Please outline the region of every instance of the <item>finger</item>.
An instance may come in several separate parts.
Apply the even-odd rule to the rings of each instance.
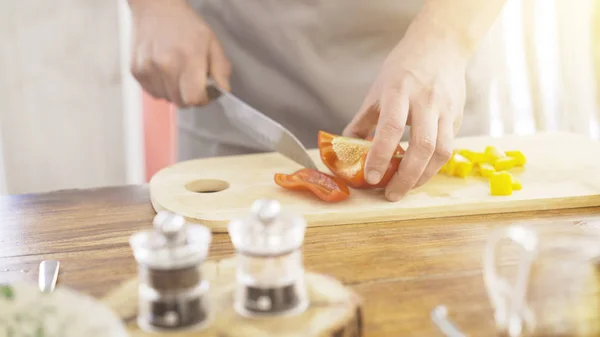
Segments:
[[[141,74],[135,76],[140,85],[143,89],[145,91],[153,97],[157,99],[168,99],[164,92],[161,80],[159,75],[157,76],[152,76],[152,74]]]
[[[454,123],[447,119],[440,119],[438,123],[438,132],[435,151],[428,165],[421,176],[415,187],[419,187],[426,183],[430,179],[437,174],[443,165],[450,160],[453,152],[454,130]]]
[[[157,80],[160,79],[160,84],[156,83],[156,86],[162,85],[163,94],[167,100],[182,108],[185,105],[181,97],[179,89],[178,76],[180,67],[177,65],[176,61],[171,58],[169,59],[159,59],[154,63],[155,71],[159,76],[155,76]]]
[[[154,68],[150,59],[146,57],[142,58],[143,53],[137,54],[137,53],[133,55],[131,62],[131,71],[132,75],[138,82],[142,88],[144,90],[148,93],[155,98],[160,99],[166,98],[162,89],[162,83],[160,82],[160,78],[156,79],[154,75]]]
[[[181,96],[185,105],[190,106],[203,105],[208,103],[208,98],[206,90],[207,68],[207,60],[204,54],[203,54],[187,63],[185,70],[182,73],[179,81]]]
[[[411,112],[413,124],[412,123],[408,149],[404,157],[400,164],[398,171],[389,182],[386,188],[386,197],[391,201],[397,201],[406,195],[415,185],[418,182],[435,151],[438,127],[438,114],[433,111],[431,107],[425,109],[417,107],[415,110]]]
[[[183,100],[182,100],[179,88],[179,74],[182,67],[182,62],[181,58],[174,54],[170,53],[162,53],[153,59],[153,65],[154,69],[153,73],[158,75],[153,76],[156,80],[160,79],[163,94],[166,99],[180,107],[184,106]],[[155,86],[159,86],[159,84],[155,82]]]
[[[347,125],[342,134],[343,136],[359,138],[365,138],[371,135],[377,124],[378,118],[379,120],[380,110],[379,101],[377,101],[367,106],[365,101],[365,106],[360,108],[359,112],[348,125]]]
[[[362,103],[358,111],[358,112],[344,130],[342,134],[343,135],[348,137],[365,138],[371,135],[377,124],[380,113],[379,95],[380,91],[380,85],[376,82],[371,88]]]
[[[365,176],[368,183],[373,184],[379,183],[387,169],[401,139],[405,129],[409,106],[409,99],[406,93],[395,90],[385,92],[382,98],[381,113],[374,135],[371,148],[368,153],[365,165]]]
[[[454,137],[457,135],[460,129],[462,123],[463,115],[461,114],[459,114],[455,120],[453,124],[453,128],[454,134],[453,132]]]
[[[230,91],[230,83],[229,81],[231,73],[231,65],[222,47],[216,38],[212,38],[209,48],[209,70],[210,74],[218,85],[225,90]]]
[[[177,75],[178,74],[161,72],[160,77],[162,84],[168,100],[173,103],[180,107],[187,106],[182,99],[180,92],[179,82]]]

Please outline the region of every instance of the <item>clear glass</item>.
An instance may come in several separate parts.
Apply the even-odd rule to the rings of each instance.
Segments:
[[[516,225],[494,231],[488,238],[484,253],[484,281],[490,301],[495,311],[494,317],[497,329],[511,337],[530,335],[542,335],[555,333],[561,331],[568,335],[586,331],[586,335],[592,331],[594,335],[600,334],[600,325],[597,317],[599,310],[597,288],[599,284],[598,273],[598,258],[600,254],[600,232],[594,228],[580,228],[562,223],[554,223],[535,229],[526,225]],[[517,263],[512,282],[499,276],[497,260],[516,259]],[[499,253],[504,242],[519,247],[519,254],[509,251]],[[591,320],[585,319],[591,314],[596,318]]]
[[[531,334],[535,327],[535,317],[525,301],[530,270],[538,248],[538,238],[536,232],[524,226],[512,226],[492,232],[485,247],[483,264],[484,272],[484,280],[491,303],[495,311],[495,320],[498,330],[507,332],[508,336],[513,337],[521,336],[526,331]],[[507,238],[521,247],[522,253],[519,261],[516,279],[513,286],[505,279],[499,277],[496,268],[496,254],[499,243]]]
[[[600,336],[600,321],[597,316],[600,311],[600,296],[597,291],[600,286],[600,224],[583,221],[556,221],[530,225],[517,224],[492,231],[488,236],[483,251],[483,284],[494,311],[495,326],[490,326],[490,334],[500,334],[508,337],[566,335]],[[465,323],[473,321],[473,315],[454,311],[452,323],[448,317],[448,312],[444,305],[439,305],[432,312],[432,320],[446,336],[464,336],[463,331],[468,334]],[[481,306],[481,303],[469,303],[461,302],[461,306]],[[487,315],[480,318],[488,321]]]
[[[188,225],[174,224],[179,226],[174,229],[167,227],[173,223],[164,223],[164,227],[158,226],[151,230],[136,233],[130,237],[130,245],[137,263],[139,283],[138,292],[138,325],[145,331],[161,331],[198,329],[205,326],[211,315],[208,292],[209,286],[208,281],[203,280],[202,265],[207,256],[212,237],[211,232],[207,227],[199,225]]]
[[[209,283],[206,281],[202,281],[194,287],[174,293],[172,292],[166,294],[152,287],[150,283],[145,282],[140,284],[138,288],[138,311],[137,322],[139,327],[143,330],[148,332],[167,331],[183,331],[204,329],[212,319],[212,314],[209,293]]]
[[[271,257],[250,256],[242,254],[237,254],[236,287],[234,305],[237,312],[245,317],[272,315],[294,315],[302,312],[308,307],[308,297],[304,277],[304,271],[301,250],[296,250],[287,254]]]
[[[251,285],[257,287],[277,287],[287,285],[302,277],[304,273],[302,251],[296,250],[287,254],[273,257],[260,257],[241,254],[237,254],[237,268],[236,273],[238,282],[244,284]]]
[[[277,201],[259,199],[252,204],[250,217],[235,219],[229,223],[228,230],[233,244],[237,251],[236,288],[235,292],[234,307],[239,314],[249,317],[269,315],[274,316],[296,314],[304,311],[308,305],[307,291],[304,281],[304,273],[301,248],[304,238],[306,223],[303,217],[282,213],[281,206]]]
[[[131,236],[130,243],[135,258],[138,264],[150,266],[156,269],[174,269],[202,263],[206,259],[212,238],[210,229],[201,225],[188,225],[185,229],[186,242],[182,245],[170,246],[166,238],[158,232],[154,230],[139,232]]]
[[[238,219],[233,219],[228,226],[228,231],[233,244],[237,250],[254,255],[277,255],[297,249],[302,246],[306,227],[306,223],[303,217],[283,214],[280,214],[272,223],[266,224],[262,222],[254,216]]]

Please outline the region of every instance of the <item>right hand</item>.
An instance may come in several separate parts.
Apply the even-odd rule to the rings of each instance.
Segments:
[[[154,97],[167,100],[181,107],[207,104],[206,79],[209,74],[217,84],[226,90],[230,90],[229,80],[231,67],[222,47],[208,25],[185,0],[130,0],[133,17],[134,32],[131,69],[133,75],[147,92]]]

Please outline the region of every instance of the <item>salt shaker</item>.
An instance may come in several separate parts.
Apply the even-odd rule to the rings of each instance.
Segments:
[[[163,211],[157,214],[153,221],[154,229],[136,233],[129,239],[138,267],[139,286],[138,291],[138,326],[145,331],[158,331],[200,329],[207,323],[210,317],[210,306],[208,300],[209,281],[202,279],[201,267],[207,256],[212,237],[210,229],[201,225],[188,225],[182,216]]]
[[[260,199],[254,202],[251,208],[251,214],[248,218],[234,219],[229,223],[228,230],[232,242],[236,250],[236,287],[234,295],[234,308],[237,313],[245,317],[293,315],[299,314],[305,311],[309,303],[304,277],[303,256],[301,251],[306,227],[306,223],[303,217],[282,213],[280,203],[276,201]]]

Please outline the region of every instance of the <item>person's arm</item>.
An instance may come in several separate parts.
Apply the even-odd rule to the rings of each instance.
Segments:
[[[397,172],[386,187],[386,196],[391,201],[397,201],[406,195],[411,189],[421,186],[434,176],[450,158],[453,152],[453,142],[462,120],[466,92],[465,85],[466,69],[469,59],[500,13],[506,0],[426,0],[425,5],[413,21],[402,39],[386,59],[375,82],[372,86],[357,114],[344,131],[344,135],[365,138],[374,131],[373,143],[366,160],[365,175],[368,183],[377,184],[386,170],[407,126],[411,126],[409,146]]]
[[[435,35],[439,38],[455,41],[468,56],[472,55],[483,38],[497,19],[507,0],[425,0],[425,5],[417,16],[413,21],[409,30],[427,30],[425,33],[429,35]]]

